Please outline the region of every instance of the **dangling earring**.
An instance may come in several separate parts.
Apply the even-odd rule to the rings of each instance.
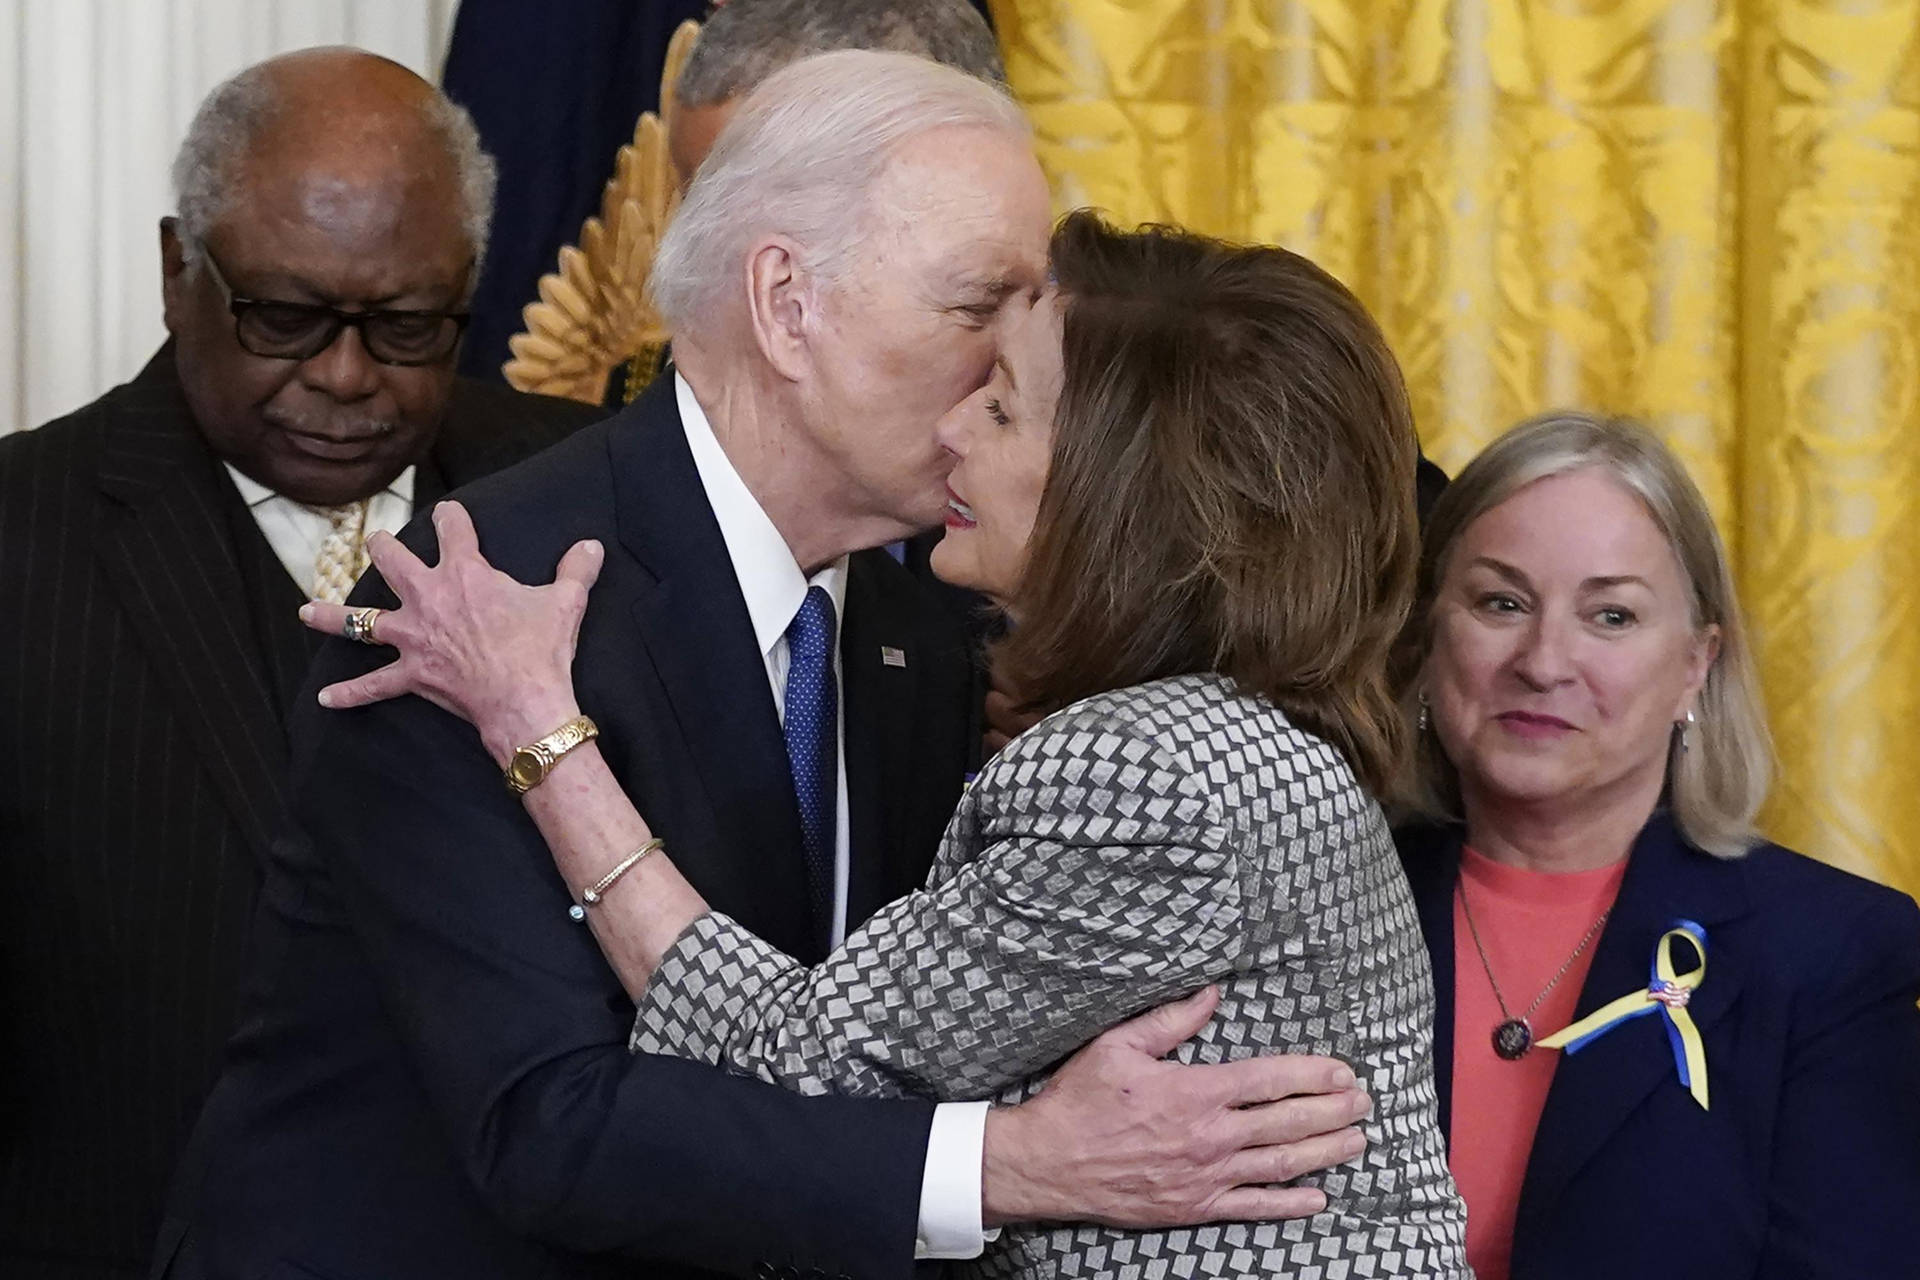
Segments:
[[[1419,733],[1424,735],[1429,729],[1430,720],[1428,699],[1423,691],[1419,696],[1417,725]]]
[[[1684,754],[1690,749],[1690,729],[1698,722],[1694,712],[1691,708],[1685,713],[1684,721],[1675,723],[1678,734],[1680,751]]]

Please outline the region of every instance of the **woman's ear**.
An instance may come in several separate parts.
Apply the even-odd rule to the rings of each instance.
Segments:
[[[1688,656],[1687,682],[1682,697],[1673,717],[1675,721],[1684,720],[1688,712],[1695,706],[1704,683],[1718,657],[1721,644],[1721,630],[1718,624],[1710,624],[1695,633]]]
[[[809,340],[815,296],[812,279],[799,258],[794,245],[783,237],[772,237],[755,246],[746,263],[748,318],[756,343],[767,361],[782,376],[795,382],[803,379],[811,367],[812,353]]]

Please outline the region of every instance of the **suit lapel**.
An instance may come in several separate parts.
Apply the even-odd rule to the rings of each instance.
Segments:
[[[308,671],[325,638],[300,624],[297,614],[307,595],[289,575],[248,509],[237,500],[228,504],[227,523],[253,629],[253,649],[261,656],[263,674],[274,697],[277,721],[284,726],[304,685]]]
[[[911,771],[916,767],[914,711],[923,661],[912,641],[911,627],[870,558],[878,552],[852,556],[841,645],[850,823],[847,923],[849,932],[912,883],[913,873],[902,868],[903,823],[893,809],[912,793]]]
[[[283,810],[281,784],[286,758],[285,740],[247,612],[245,583],[237,566],[228,517],[239,500],[199,435],[175,377],[170,345],[127,387],[104,443],[97,479],[102,492],[113,500],[96,533],[96,551],[140,641],[169,685],[176,712],[192,733],[207,769],[240,830],[262,858]]]
[[[447,494],[455,482],[450,483],[447,466],[443,463],[437,450],[416,464],[412,498],[413,514],[417,515],[430,510],[432,506]]]
[[[1458,827],[1424,828],[1403,835],[1402,856],[1430,957],[1435,997],[1434,1048],[1434,1076],[1438,1099],[1438,1117],[1442,1132],[1451,1148],[1451,1098],[1454,1039],[1455,980],[1453,924],[1453,899],[1460,867],[1460,836]]]
[[[632,605],[639,636],[673,711],[693,776],[704,791],[720,839],[713,856],[683,867],[693,881],[726,886],[722,899],[743,904],[729,913],[750,916],[764,938],[806,962],[820,958],[821,949],[812,936],[799,821],[787,756],[764,664],[722,535],[708,503],[674,406],[672,380],[657,382],[609,435],[620,540],[655,579]]]
[[[1515,1234],[1542,1220],[1581,1168],[1657,1088],[1681,1088],[1662,1019],[1655,1013],[1618,1026],[1558,1064],[1540,1120],[1521,1195]],[[1649,983],[1652,953],[1660,937],[1678,917],[1706,925],[1710,953],[1715,925],[1742,915],[1748,909],[1742,864],[1717,860],[1686,847],[1665,811],[1655,813],[1637,842],[1576,1008],[1576,1019]],[[1705,1040],[1734,1004],[1741,988],[1737,970],[1709,962],[1709,972],[1687,1008]]]

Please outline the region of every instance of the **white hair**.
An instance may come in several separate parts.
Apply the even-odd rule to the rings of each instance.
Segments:
[[[696,175],[659,246],[648,286],[670,332],[692,331],[733,295],[749,244],[768,234],[781,234],[799,245],[804,267],[828,282],[838,281],[868,232],[869,192],[904,141],[944,127],[978,128],[1028,138],[1031,130],[1021,109],[1004,90],[972,76],[911,54],[845,49],[801,59],[776,72],[746,98]]]
[[[206,236],[231,207],[240,164],[258,135],[284,107],[274,75],[277,59],[247,68],[216,87],[200,104],[173,162],[171,175],[176,197],[177,228],[187,261],[194,261]],[[496,163],[484,149],[470,114],[436,90],[421,101],[421,124],[443,145],[455,171],[461,223],[477,264],[485,256],[497,179]]]

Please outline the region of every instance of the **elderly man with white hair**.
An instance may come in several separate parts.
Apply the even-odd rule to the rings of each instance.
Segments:
[[[1351,1152],[1359,1103],[1329,1060],[1279,1059],[1183,1069],[1158,1060],[1206,1018],[1190,1004],[1122,1025],[1082,1052],[996,1146],[982,1150],[985,1105],[795,1096],[703,1066],[627,1052],[633,1009],[559,877],[521,798],[567,803],[566,753],[591,735],[704,895],[794,956],[817,958],[878,905],[919,883],[960,790],[970,731],[962,637],[879,546],[938,520],[951,459],[935,441],[935,422],[988,377],[1002,320],[1043,287],[1050,206],[1022,115],[1003,91],[950,69],[899,53],[839,52],[793,64],[751,97],[699,173],[655,267],[679,367],[624,413],[461,495],[492,562],[522,581],[551,581],[568,554],[604,559],[578,638],[579,718],[483,742],[458,718],[416,697],[346,714],[305,707],[296,722],[293,804],[308,838],[276,845],[256,945],[254,1000],[179,1181],[158,1267],[179,1276],[494,1277],[702,1274],[907,1277],[917,1257],[978,1252],[985,1220],[1073,1217],[1147,1226],[1209,1219],[1235,1180],[1223,1171],[1241,1148],[1296,1143],[1291,1168],[1327,1167]],[[377,614],[362,610],[318,661],[308,692],[382,663]],[[1319,1191],[1261,1191],[1274,1215],[1314,1212]],[[439,516],[404,535],[417,552],[462,531]],[[370,581],[354,604],[392,604],[384,584]]]

